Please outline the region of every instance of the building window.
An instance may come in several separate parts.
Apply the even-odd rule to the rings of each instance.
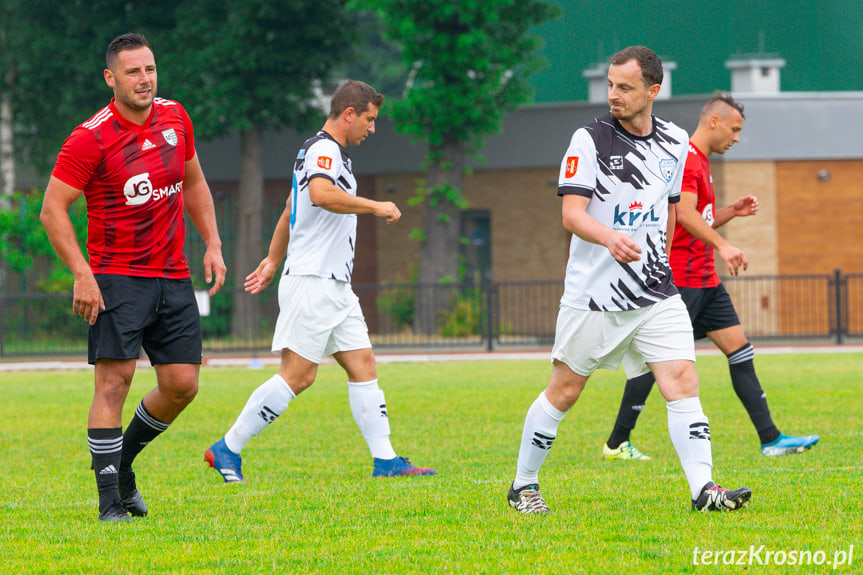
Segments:
[[[478,284],[490,282],[492,278],[490,210],[468,210],[462,212],[461,223],[461,258],[463,263],[464,281],[470,284]]]

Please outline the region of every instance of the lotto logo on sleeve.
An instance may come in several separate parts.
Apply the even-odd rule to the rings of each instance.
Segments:
[[[567,157],[565,173],[565,177],[569,178],[575,175],[577,171],[578,162],[579,158],[570,156],[572,157]]]
[[[330,170],[332,165],[332,159],[324,156],[320,156],[317,160],[317,166],[321,168],[326,170]]]

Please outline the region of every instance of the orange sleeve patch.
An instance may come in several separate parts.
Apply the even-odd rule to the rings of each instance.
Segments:
[[[324,156],[320,156],[317,160],[317,165],[321,168],[326,170],[330,170],[332,165],[332,159],[328,157]]]
[[[569,178],[576,175],[579,158],[574,156],[569,156],[566,161],[565,177]]]

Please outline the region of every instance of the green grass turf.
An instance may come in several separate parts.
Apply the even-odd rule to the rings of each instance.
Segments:
[[[835,554],[855,550],[837,572],[863,572],[861,482],[863,361],[859,354],[758,355],[755,362],[778,426],[788,434],[820,433],[822,443],[806,454],[777,458],[761,457],[755,432],[731,387],[724,357],[700,356],[698,362],[702,401],[711,424],[715,481],[730,487],[748,485],[755,491],[749,507],[737,513],[691,513],[687,486],[667,433],[664,401],[654,389],[632,439],[652,462],[614,462],[601,459],[600,448],[612,426],[623,387],[623,372],[598,371],[565,421],[539,478],[552,515],[524,517],[508,507],[504,496],[513,477],[524,414],[551,374],[548,362],[520,360],[380,364],[396,452],[440,471],[435,477],[372,479],[370,455],[351,417],[343,372],[335,365],[322,365],[316,384],[291,404],[288,411],[244,449],[244,470],[250,483],[227,485],[202,460],[203,451],[227,430],[250,394],[273,370],[203,368],[199,395],[177,422],[141,454],[134,467],[151,515],[132,524],[108,525],[97,522],[97,500],[86,441],[86,417],[92,395],[91,371],[3,373],[0,377],[0,465],[0,573],[409,573],[807,573],[832,571]],[[139,369],[125,407],[124,424],[155,380],[151,368]],[[719,566],[694,565],[695,549],[724,552]],[[746,567],[725,565],[730,553],[763,547]],[[762,565],[767,551],[780,554]]]

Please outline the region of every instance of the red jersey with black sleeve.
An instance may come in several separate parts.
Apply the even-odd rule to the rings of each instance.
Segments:
[[[714,253],[713,248],[692,235],[678,222],[675,229],[670,256],[670,265],[672,269],[675,285],[679,287],[696,288],[706,288],[718,286],[720,282],[715,270]],[[690,141],[684,170],[681,194],[687,192],[697,194],[696,208],[708,225],[713,226],[715,219],[715,193],[708,158]]]
[[[148,120],[141,126],[128,121],[120,115],[112,99],[111,103],[75,129],[62,145],[52,176],[83,192],[87,203],[88,221],[87,249],[90,267],[94,274],[115,274],[140,277],[156,277],[179,279],[190,277],[190,271],[183,250],[185,235],[183,188],[185,164],[195,156],[193,126],[185,110],[178,102],[155,98]]]

